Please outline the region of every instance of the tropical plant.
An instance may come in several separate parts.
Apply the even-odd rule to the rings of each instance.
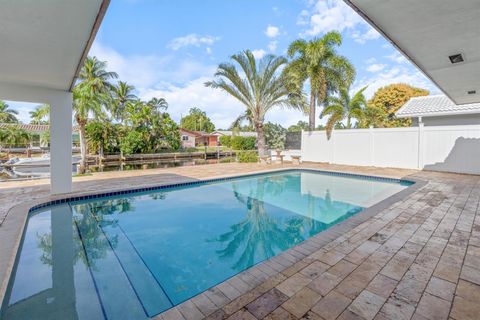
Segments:
[[[287,130],[279,124],[275,124],[270,122],[267,122],[264,127],[265,131],[265,133],[266,143],[269,149],[281,149],[281,150],[285,149],[285,145],[286,137]]]
[[[346,121],[345,126],[346,130],[352,128],[352,119],[355,119],[360,122],[364,116],[364,110],[366,106],[366,100],[363,93],[367,87],[362,88],[351,97],[349,93],[349,87],[341,87],[338,96],[328,96],[326,100],[324,108],[320,117],[329,116],[326,126],[327,137],[330,138],[333,128],[337,125],[342,123],[342,121]]]
[[[215,131],[215,126],[212,122],[210,118],[206,114],[206,113],[198,108],[194,107],[189,110],[189,114],[181,118],[180,123],[180,127],[189,130],[197,131],[201,131],[209,133]]]
[[[121,121],[123,120],[123,115],[127,104],[132,102],[138,99],[134,93],[134,86],[130,85],[123,81],[119,81],[116,86],[113,87],[112,94],[112,99],[111,111],[112,115],[116,120]]]
[[[240,75],[237,70],[235,64],[229,63],[223,63],[219,65],[215,75],[215,79],[206,83],[206,86],[223,90],[241,102],[246,108],[249,113],[249,117],[254,126],[257,133],[257,145],[260,156],[266,155],[267,151],[263,126],[266,113],[275,107],[285,107],[300,110],[305,110],[304,98],[300,90],[288,90],[285,79],[283,75],[277,75],[279,69],[287,63],[286,58],[268,55],[257,61],[251,51],[247,50],[241,53],[233,55],[231,58],[241,69],[244,76]]]
[[[0,101],[0,123],[18,123],[18,119],[17,118],[18,112],[15,110],[10,108],[8,104],[1,100]]]
[[[74,88],[73,93],[74,101],[73,105],[74,113],[74,117],[79,127],[81,158],[81,173],[85,170],[86,164],[87,148],[87,144],[85,132],[85,128],[88,122],[89,115],[93,114],[97,119],[101,119],[105,117],[105,105],[109,103],[112,99],[112,93],[115,87],[110,81],[119,76],[114,72],[106,71],[106,62],[100,61],[95,57],[87,57],[79,74],[79,82]]]
[[[309,130],[309,126],[308,122],[304,121],[298,121],[297,124],[289,126],[287,130],[289,132],[299,132],[303,130]]]
[[[50,121],[49,122],[50,110],[50,105],[46,104],[42,104],[44,105],[40,105],[36,106],[34,110],[29,112],[31,120],[30,121],[31,124],[44,125],[48,125]]]
[[[258,162],[258,156],[256,151],[254,150],[245,150],[243,151],[239,151],[237,154],[237,156],[238,162],[243,163],[254,163]]]
[[[163,111],[167,110],[168,106],[168,105],[167,101],[163,98],[157,98],[155,97],[153,98],[147,102],[147,105],[151,107],[155,112],[160,113]]]
[[[411,125],[411,119],[396,119],[395,112],[413,97],[424,96],[428,95],[430,91],[420,88],[414,87],[410,85],[402,83],[398,83],[396,84],[392,84],[381,88],[376,91],[373,96],[368,102],[369,115],[371,116],[361,125],[365,126],[374,125],[380,127],[403,127]],[[377,123],[372,123],[374,121]]]
[[[13,125],[8,126],[0,130],[0,144],[2,147],[7,145],[9,149],[15,146],[29,144],[31,140],[31,136],[28,132]]]
[[[284,70],[289,86],[295,90],[301,89],[307,82],[310,89],[309,118],[309,128],[312,132],[315,128],[315,110],[317,106],[322,104],[328,95],[337,91],[342,86],[349,86],[353,81],[355,77],[355,69],[348,59],[336,53],[336,48],[342,44],[342,38],[340,33],[336,31],[331,31],[320,38],[316,38],[309,41],[301,39],[293,41],[288,48],[288,56],[293,59]]]
[[[245,137],[243,136],[231,136],[230,143],[232,149],[237,150],[254,150],[256,145],[256,137],[252,136]]]

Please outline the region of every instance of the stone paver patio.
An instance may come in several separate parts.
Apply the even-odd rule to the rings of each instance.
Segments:
[[[404,197],[393,199],[388,206],[369,216],[359,214],[307,241],[227,281],[156,317],[163,320],[177,319],[317,319],[480,319],[480,211],[478,207],[480,199],[480,176],[406,170],[343,166],[322,164],[303,164],[299,167],[401,178],[421,179],[426,183]],[[207,178],[291,167],[291,165],[222,164],[191,167],[108,173],[75,178],[74,192],[90,192],[164,183],[182,180]],[[0,224],[4,220],[11,207],[24,202],[49,196],[46,180],[29,182],[0,183]]]

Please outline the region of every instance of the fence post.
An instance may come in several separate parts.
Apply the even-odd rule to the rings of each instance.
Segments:
[[[424,124],[421,117],[419,117],[418,120],[418,169],[422,170],[424,166]]]
[[[370,125],[369,128],[369,141],[370,151],[369,149],[370,155],[370,164],[371,166],[375,166],[375,144],[374,133],[374,129],[372,125]]]

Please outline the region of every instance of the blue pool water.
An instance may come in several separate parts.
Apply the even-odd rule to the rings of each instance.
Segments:
[[[151,317],[198,294],[240,272],[291,247],[399,191],[407,187],[409,183],[342,176],[295,170],[226,180],[124,195],[78,201],[52,206],[32,212],[27,225],[17,264],[2,308],[1,319],[32,319],[32,313],[39,319],[142,319]]]

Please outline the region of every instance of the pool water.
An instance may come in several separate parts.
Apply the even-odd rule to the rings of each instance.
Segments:
[[[407,187],[409,183],[390,180],[369,179],[350,176],[340,176],[309,171],[294,170],[170,188],[153,191],[71,202],[34,211],[29,218],[18,259],[2,309],[1,319],[31,319],[33,313],[40,319],[142,319],[154,316],[198,294],[252,266],[294,246],[343,220]]]

